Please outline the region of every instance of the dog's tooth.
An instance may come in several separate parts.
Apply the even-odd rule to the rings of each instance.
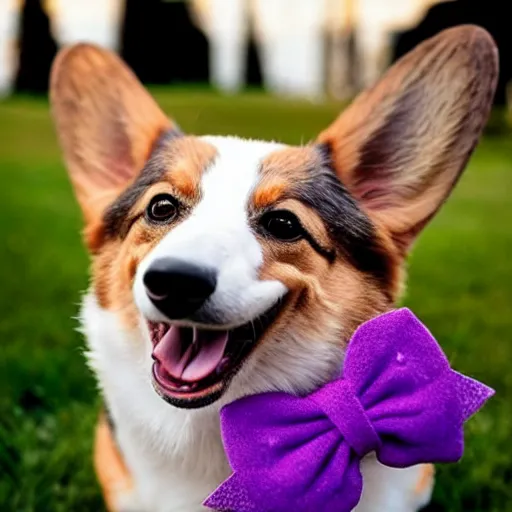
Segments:
[[[193,388],[189,385],[183,384],[184,385],[180,385],[179,390],[182,391],[189,391]]]

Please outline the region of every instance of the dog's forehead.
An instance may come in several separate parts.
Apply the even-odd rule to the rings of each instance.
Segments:
[[[267,191],[273,188],[274,196],[277,188],[285,189],[310,176],[313,171],[324,165],[325,156],[319,147],[311,146],[289,146],[282,143],[222,136],[203,136],[172,139],[157,152],[157,166],[166,171],[168,179],[184,194],[192,194],[192,188],[228,194],[232,197],[245,194],[250,190],[255,191],[257,186]],[[258,198],[261,202],[265,198],[260,194]]]
[[[300,183],[312,178],[317,170],[324,164],[324,156],[319,148],[314,146],[295,147],[275,142],[242,139],[233,137],[205,136],[198,139],[215,149],[215,157],[208,163],[202,176],[200,186],[204,199],[221,198],[227,203],[236,202],[250,208],[263,208],[276,202],[283,197],[293,188],[300,187]]]
[[[214,195],[221,198],[227,202],[243,198],[247,199],[252,190],[256,187],[261,179],[261,171],[264,160],[274,153],[286,149],[285,145],[277,143],[254,140],[248,140],[232,137],[203,136],[201,140],[213,146],[217,152],[215,157],[202,177],[201,186],[205,199]]]

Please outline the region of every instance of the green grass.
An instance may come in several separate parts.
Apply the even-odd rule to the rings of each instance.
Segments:
[[[46,101],[20,98],[0,103],[0,341],[0,511],[98,511],[103,509],[91,465],[92,433],[98,405],[94,383],[81,355],[83,345],[74,320],[81,291],[87,287],[87,257],[80,240],[80,215],[60,159]],[[405,301],[431,328],[457,369],[483,380],[497,390],[497,396],[467,425],[467,449],[462,463],[440,468],[432,510],[512,511],[512,462],[510,445],[512,432],[512,216],[512,135],[485,138],[450,201],[422,236],[411,259],[409,287]],[[176,118],[184,130],[197,133],[229,133],[296,143],[310,139],[337,114],[338,106],[276,101],[257,92],[227,99],[204,91],[182,92],[159,89],[154,92],[163,107]]]

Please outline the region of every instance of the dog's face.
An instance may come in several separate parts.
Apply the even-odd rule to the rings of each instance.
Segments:
[[[301,147],[223,137],[198,137],[185,135],[164,115],[125,65],[115,55],[86,44],[62,51],[53,68],[51,90],[53,109],[66,161],[86,222],[85,237],[92,256],[93,291],[101,308],[114,312],[129,335],[126,342],[146,344],[154,359],[151,371],[155,389],[167,402],[180,407],[201,407],[214,402],[231,386],[231,396],[273,389],[304,393],[334,376],[339,369],[345,343],[358,324],[391,307],[401,288],[402,262],[412,242],[450,193],[475,146],[489,112],[496,80],[497,60],[494,44],[484,31],[471,26],[449,30],[424,43],[394,66],[375,87],[361,95],[314,143]]]

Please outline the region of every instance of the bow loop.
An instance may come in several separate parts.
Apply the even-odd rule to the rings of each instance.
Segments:
[[[301,439],[301,445],[309,439],[314,440],[326,433],[331,429],[330,421],[318,410],[314,403],[298,402],[296,397],[283,393],[264,393],[257,395],[250,396],[224,407],[221,412],[221,432],[227,456],[233,469],[263,468],[267,469],[287,455],[298,448],[297,439]],[[287,411],[286,417],[281,413]]]
[[[354,334],[347,349],[343,371],[343,378],[349,381],[367,411],[375,404],[381,403],[391,397],[394,400],[408,395],[419,388],[427,385],[443,374],[450,371],[448,360],[427,328],[406,307],[382,315],[361,325]]]

